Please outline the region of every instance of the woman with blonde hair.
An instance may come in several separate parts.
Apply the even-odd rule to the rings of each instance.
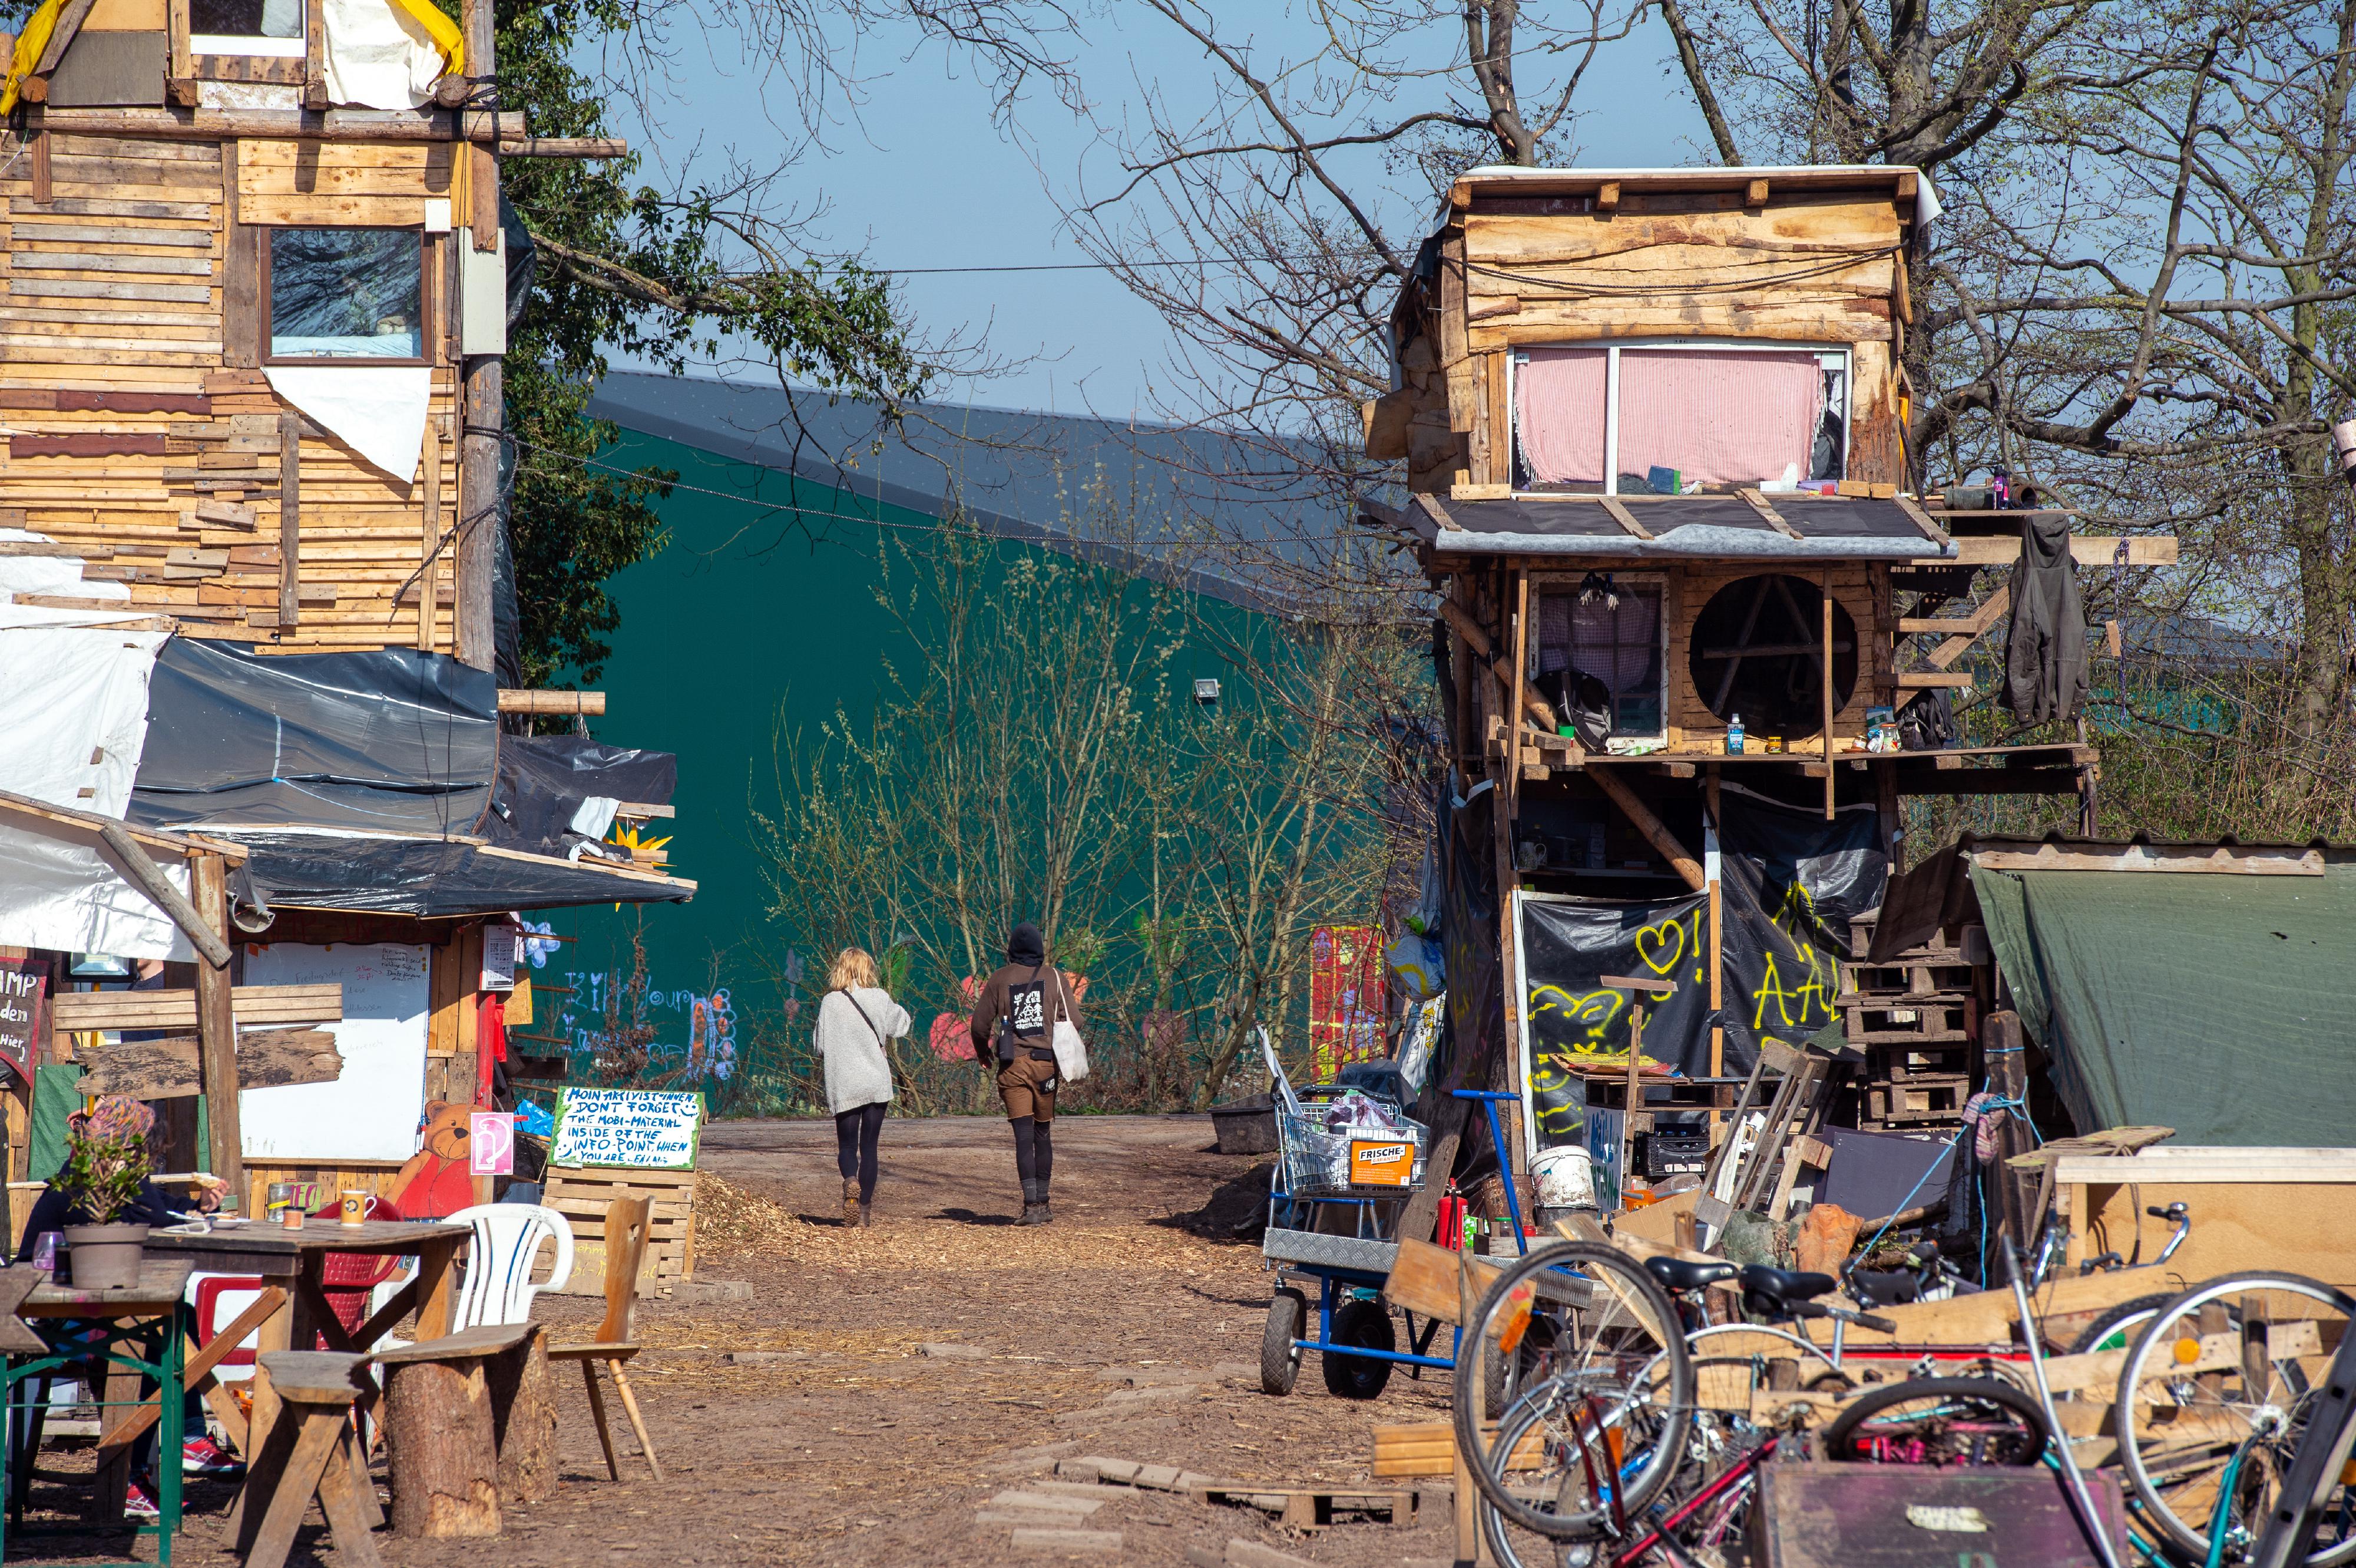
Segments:
[[[838,1129],[839,1170],[843,1179],[843,1225],[872,1225],[872,1206],[877,1179],[879,1133],[894,1090],[885,1040],[905,1037],[911,1031],[911,1015],[881,987],[874,958],[859,947],[845,947],[833,961],[815,1026],[816,1046],[823,1060],[829,1104]]]

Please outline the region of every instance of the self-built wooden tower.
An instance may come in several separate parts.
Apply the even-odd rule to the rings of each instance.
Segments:
[[[1919,793],[2078,793],[2091,831],[2096,751],[2083,742],[1889,755],[1865,752],[1869,709],[1971,682],[1957,660],[2007,613],[2002,593],[1970,605],[1976,574],[2019,558],[2020,512],[1955,512],[1917,496],[1903,431],[1908,392],[1900,366],[1912,310],[1908,260],[1936,210],[1930,183],[1908,168],[1814,167],[1640,171],[1479,169],[1460,177],[1391,314],[1395,391],[1366,408],[1368,455],[1408,462],[1409,504],[1366,508],[1366,521],[1411,542],[1439,598],[1454,790],[1494,785],[1494,858],[1500,888],[1636,897],[1668,887],[1707,888],[1703,829],[1723,781],[1738,780],[1790,803],[1871,805],[1895,866],[1903,799]],[[1612,743],[1592,752],[1564,733],[1538,683],[1567,665],[1601,676],[1611,691]],[[2172,540],[2078,538],[2081,564],[2172,562]],[[1501,972],[1515,975],[1513,898],[1498,899]],[[1506,983],[1505,1040],[1519,1038],[1526,999]],[[1735,714],[1749,732],[1742,755],[1725,751]],[[1964,1039],[1974,1026],[1958,1017],[1938,1035]],[[1710,922],[1714,1004],[1719,927]]]
[[[32,609],[101,617],[107,628],[252,644],[264,652],[331,654],[409,647],[490,671],[509,277],[498,194],[501,158],[617,156],[620,142],[529,137],[522,114],[497,109],[490,4],[470,0],[457,27],[423,0],[331,8],[313,0],[47,0],[18,36],[0,43],[0,529],[30,532],[0,543],[0,555],[55,557],[70,581],[14,597]],[[428,1096],[475,1101],[485,928],[480,914],[419,919],[331,901],[280,908],[264,941],[426,943],[432,950]],[[190,979],[174,974],[166,1001],[113,992],[59,998],[48,1060],[63,1061],[101,1031],[177,1021]],[[226,961],[198,965],[209,1088],[232,1078]],[[276,1178],[383,1185],[398,1161],[250,1171],[254,1194]],[[420,60],[389,90],[408,107],[355,107],[354,70],[381,69],[388,46]],[[500,691],[498,712],[601,714],[601,693]],[[231,1174],[241,1164],[233,1091],[212,1115],[214,1169]],[[399,381],[411,436],[387,445],[369,397]],[[9,1104],[14,1176],[25,1175],[24,1095],[20,1084]],[[199,893],[205,920],[230,933],[219,869]],[[623,815],[669,815],[668,805],[624,804]]]

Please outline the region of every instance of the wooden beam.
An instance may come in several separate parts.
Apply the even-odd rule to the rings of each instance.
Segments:
[[[113,1093],[145,1100],[195,1096],[202,1092],[201,1038],[179,1035],[157,1040],[127,1042],[80,1051],[75,1058],[86,1069],[81,1093]],[[345,1066],[333,1035],[324,1029],[245,1030],[236,1039],[241,1090],[337,1081]]]
[[[1494,644],[1483,628],[1451,597],[1443,596],[1438,601],[1440,617],[1462,638],[1475,655],[1483,660],[1506,692],[1518,692],[1522,707],[1541,727],[1550,731],[1559,723],[1549,703],[1524,679],[1519,679],[1508,662],[1495,653]],[[1510,744],[1518,746],[1518,737],[1509,727]]]
[[[347,143],[491,143],[527,135],[526,115],[519,111],[382,111],[342,109],[291,114],[279,111],[139,108],[64,109],[44,107],[37,124],[59,133],[151,137],[177,137],[213,142],[240,137],[275,139],[323,139]]]
[[[1794,540],[1801,540],[1804,536],[1794,528],[1754,489],[1742,489],[1738,491],[1739,497],[1762,519],[1772,528],[1780,533]]]
[[[195,904],[167,879],[161,869],[117,822],[107,822],[98,830],[114,867],[172,919],[208,964],[225,970],[231,959],[231,950]]]
[[[1901,672],[1896,679],[1898,687],[1902,690],[1944,689],[1971,689],[1976,682],[1969,672],[1926,671]]]
[[[280,417],[280,517],[281,577],[278,595],[277,625],[284,629],[299,624],[299,593],[300,443],[303,421],[299,413],[288,408]]]
[[[1595,198],[1596,209],[1608,215],[1615,212],[1621,204],[1622,188],[1620,181],[1605,181],[1601,185]]]
[[[1668,860],[1692,891],[1706,892],[1708,885],[1701,864],[1687,851],[1666,826],[1611,768],[1587,768],[1586,774],[1665,858]]]
[[[1604,510],[1623,531],[1640,541],[1652,541],[1655,536],[1639,522],[1630,510],[1616,497],[1599,498]]]
[[[1418,492],[1413,499],[1442,532],[1464,532],[1462,525],[1455,521],[1441,505],[1436,497],[1429,493]]]
[[[614,137],[556,137],[528,136],[501,139],[496,145],[497,155],[503,157],[535,157],[566,159],[617,159],[626,156],[629,151],[626,140]]]
[[[1927,667],[1935,670],[1948,670],[2009,607],[2009,585],[2001,585],[1980,607],[1967,626],[1953,634],[1928,656],[1925,661]]]
[[[637,820],[660,819],[673,819],[676,815],[676,809],[674,805],[624,801],[618,805],[616,812],[616,818]]]
[[[187,989],[136,991],[120,990],[61,993],[49,999],[53,1027],[61,1032],[112,1030],[183,1030],[198,1028],[200,1017],[198,993]],[[230,990],[232,1009],[242,1026],[335,1023],[343,1019],[342,993],[339,983],[299,985],[237,985]]]
[[[2009,565],[2019,559],[2020,542],[2017,537],[2000,536],[1966,536],[1954,540],[1957,554],[1951,558],[1930,557],[1909,562],[1908,565]],[[2126,564],[2132,566],[2174,565],[2178,561],[2178,541],[2173,535],[2128,536],[2128,557]],[[2078,564],[2090,566],[2112,565],[2120,538],[2080,535],[2071,537],[2072,556]]]
[[[581,714],[594,716],[603,715],[606,711],[606,694],[602,692],[580,692],[537,689],[499,689],[497,708],[501,713],[541,714]]]
[[[197,965],[198,1034],[200,1044],[202,1085],[206,1094],[212,1173],[227,1183],[229,1192],[243,1197],[248,1189],[243,1163],[240,1101],[241,1089],[236,1048],[236,1027],[232,1009],[232,977],[227,954],[217,962],[209,960]],[[195,902],[218,934],[224,937],[230,929],[225,865],[218,856],[198,856],[190,868]]]
[[[1834,585],[1831,568],[1824,570],[1820,594],[1822,657],[1819,662],[1822,685],[1822,754],[1825,765],[1824,817],[1828,822],[1836,820],[1836,779],[1831,767],[1834,743],[1833,732],[1836,711],[1834,697]]]
[[[1745,207],[1753,209],[1762,208],[1768,202],[1770,192],[1770,182],[1765,178],[1751,178],[1748,183],[1745,194]]]
[[[93,6],[95,0],[67,0],[53,25],[50,35],[31,73],[46,78],[57,70]]]
[[[92,812],[54,805],[0,791],[0,818],[46,836],[93,848],[106,843],[102,832],[111,825],[145,850],[185,857],[199,854],[220,854],[234,863],[242,863],[248,854],[241,846],[197,835],[180,837],[130,827],[113,819]]]
[[[441,452],[439,422],[429,414],[423,435],[421,522],[421,565],[417,587],[419,609],[416,647],[426,651],[433,650],[435,601],[435,567],[441,542]]]
[[[1893,501],[1923,537],[1944,549],[1952,541],[1951,536],[1934,521],[1913,499],[1901,495],[1891,497]]]

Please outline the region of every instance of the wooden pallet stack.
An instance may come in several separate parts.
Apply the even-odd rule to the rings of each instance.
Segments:
[[[1843,966],[1845,983],[1836,1004],[1842,1015],[1847,1043],[1862,1056],[1857,1125],[1863,1130],[1912,1133],[1956,1128],[1979,1073],[1978,1039],[1984,1004],[1975,967],[1958,934],[1941,930],[1926,944],[1904,950],[1884,964],[1864,961],[1873,930],[1869,923],[1858,922],[1852,929],[1852,961]]]

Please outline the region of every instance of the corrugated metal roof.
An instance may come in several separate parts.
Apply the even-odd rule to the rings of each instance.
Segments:
[[[1782,532],[1763,514],[1738,498],[1697,496],[1622,500],[1622,508],[1651,538],[1632,534],[1603,504],[1583,498],[1518,498],[1471,500],[1421,498],[1402,514],[1369,505],[1362,510],[1387,526],[1402,520],[1434,552],[1628,558],[1856,559],[1899,561],[1955,556],[1954,543],[1933,542],[1899,503],[1889,499],[1837,499],[1780,494],[1766,498],[1791,532]]]
[[[1347,518],[1311,476],[1311,452],[1288,453],[1258,438],[1206,429],[978,406],[920,405],[898,430],[885,427],[873,401],[802,391],[622,371],[603,379],[586,412],[628,429],[783,472],[861,499],[939,517],[958,504],[988,533],[1048,544],[1257,609],[1289,612],[1299,596],[1285,582],[1290,572],[1314,568],[1333,548]]]

